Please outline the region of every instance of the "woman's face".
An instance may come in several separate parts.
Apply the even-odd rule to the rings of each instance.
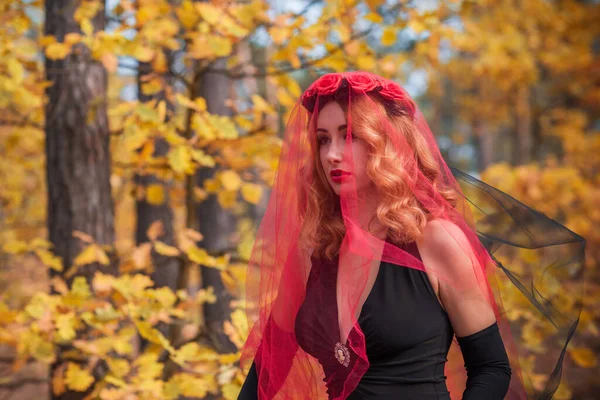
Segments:
[[[319,148],[320,160],[323,170],[331,187],[337,195],[340,195],[341,187],[347,182],[345,174],[351,175],[356,181],[356,186],[357,192],[361,193],[372,188],[372,183],[366,174],[366,168],[368,157],[368,151],[367,144],[362,140],[352,135],[352,147],[353,165],[348,165],[343,161],[344,150],[346,143],[346,135],[352,133],[347,131],[347,121],[343,110],[337,102],[328,102],[318,114],[316,135]]]

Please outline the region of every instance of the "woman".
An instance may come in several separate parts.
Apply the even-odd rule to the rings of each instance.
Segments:
[[[239,399],[451,399],[497,399],[526,397],[508,324],[502,315],[499,289],[494,286],[493,271],[500,270],[528,297],[541,316],[555,324],[563,351],[575,328],[577,309],[557,309],[532,282],[539,270],[532,268],[519,277],[490,256],[498,245],[541,249],[547,257],[551,245],[574,243],[566,252],[572,257],[560,266],[580,266],[584,240],[567,229],[495,189],[447,167],[424,120],[411,97],[395,83],[369,73],[355,72],[342,74],[327,74],[316,81],[305,93],[291,115],[271,199],[255,242],[247,277],[247,312],[253,328],[242,352],[242,365],[254,359]],[[560,355],[540,396],[550,398],[560,380]],[[488,211],[478,218],[470,213],[468,204],[474,197]],[[456,178],[468,183],[471,196],[465,198]],[[543,241],[521,232],[535,233],[542,228],[546,235]],[[461,352],[450,351],[455,336]]]

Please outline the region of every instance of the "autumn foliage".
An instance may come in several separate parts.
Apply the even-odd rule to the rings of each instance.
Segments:
[[[69,16],[78,28],[62,37],[43,34],[44,1],[14,0],[0,4],[0,364],[0,392],[13,391],[17,399],[24,383],[36,383],[36,397],[48,391],[56,398],[67,392],[100,399],[236,398],[245,376],[238,364],[239,352],[222,352],[213,345],[210,328],[204,324],[203,306],[221,300],[200,278],[202,269],[214,269],[233,300],[221,330],[239,350],[249,331],[242,309],[245,267],[253,242],[253,235],[277,167],[283,123],[306,85],[324,71],[367,70],[403,82],[421,104],[449,163],[481,175],[482,179],[547,214],[587,239],[585,303],[578,333],[569,347],[563,383],[555,399],[594,398],[593,370],[598,367],[600,307],[600,184],[600,62],[598,51],[600,10],[597,2],[568,0],[489,1],[453,0],[427,8],[414,2],[370,0],[298,1],[291,11],[264,1],[121,0],[116,2],[78,1]],[[104,98],[91,103],[86,117],[89,122],[106,105],[110,132],[111,188],[115,211],[115,243],[102,245],[88,232],[72,231],[80,250],[68,266],[48,238],[45,134],[48,81],[43,60],[67,60],[86,50],[92,62],[101,64],[109,76]],[[524,297],[503,298],[508,317],[520,323],[525,355],[522,361],[527,385],[538,388],[545,382],[536,373],[536,364],[543,362],[542,327],[529,323]],[[206,233],[194,210],[208,199],[216,199],[220,207],[235,217],[233,248],[215,255],[202,246]],[[154,206],[167,204],[173,211],[174,243],[165,242],[166,227],[158,220],[144,232],[148,241],[135,244],[135,202],[142,200]],[[152,279],[156,254],[175,259],[180,265],[177,288],[158,287]],[[215,98],[200,89],[216,75],[227,79],[219,89],[228,112],[215,112]],[[80,275],[82,268],[100,268],[111,265],[118,274],[97,272],[92,278]],[[94,29],[93,19],[106,15],[105,29]],[[210,169],[214,175],[198,183],[196,173]],[[156,183],[139,185],[139,176],[156,176]],[[140,64],[149,65],[150,73],[136,79]],[[514,262],[530,262],[524,252]]]

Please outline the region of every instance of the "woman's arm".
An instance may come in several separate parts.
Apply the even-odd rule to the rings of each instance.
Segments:
[[[463,399],[503,399],[508,389],[511,376],[510,364],[500,335],[487,289],[487,283],[484,271],[475,270],[474,262],[475,258],[465,235],[459,227],[449,221],[434,220],[428,223],[418,244],[422,260],[428,272],[438,277],[440,299],[448,315],[461,348],[468,377]]]
[[[263,341],[258,347],[255,357],[248,375],[239,395],[238,400],[245,400],[258,399],[260,390],[260,398],[264,398],[271,399],[277,394],[283,385],[291,368],[296,353],[299,347],[295,337],[294,333],[282,330],[271,314],[267,322],[263,334]],[[269,354],[263,355],[263,343],[268,343]],[[272,362],[261,362],[264,357]],[[258,359],[258,366],[255,364]],[[276,363],[271,361],[276,359]]]

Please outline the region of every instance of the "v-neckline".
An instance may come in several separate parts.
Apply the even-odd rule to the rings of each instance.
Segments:
[[[334,304],[335,302],[336,311],[335,316],[336,314],[337,335],[338,341],[346,346],[348,345],[349,338],[352,333],[356,330],[357,325],[359,325],[360,320],[363,315],[365,305],[369,302],[373,294],[377,284],[380,279],[381,272],[383,261],[379,261],[378,269],[375,277],[373,281],[373,284],[361,307],[361,310],[358,316],[356,321],[350,329],[345,339],[342,338],[342,330],[340,326],[339,311],[339,306],[337,296],[337,280],[339,272],[339,265],[336,266],[336,270],[335,283],[336,281],[335,289],[336,291]]]

